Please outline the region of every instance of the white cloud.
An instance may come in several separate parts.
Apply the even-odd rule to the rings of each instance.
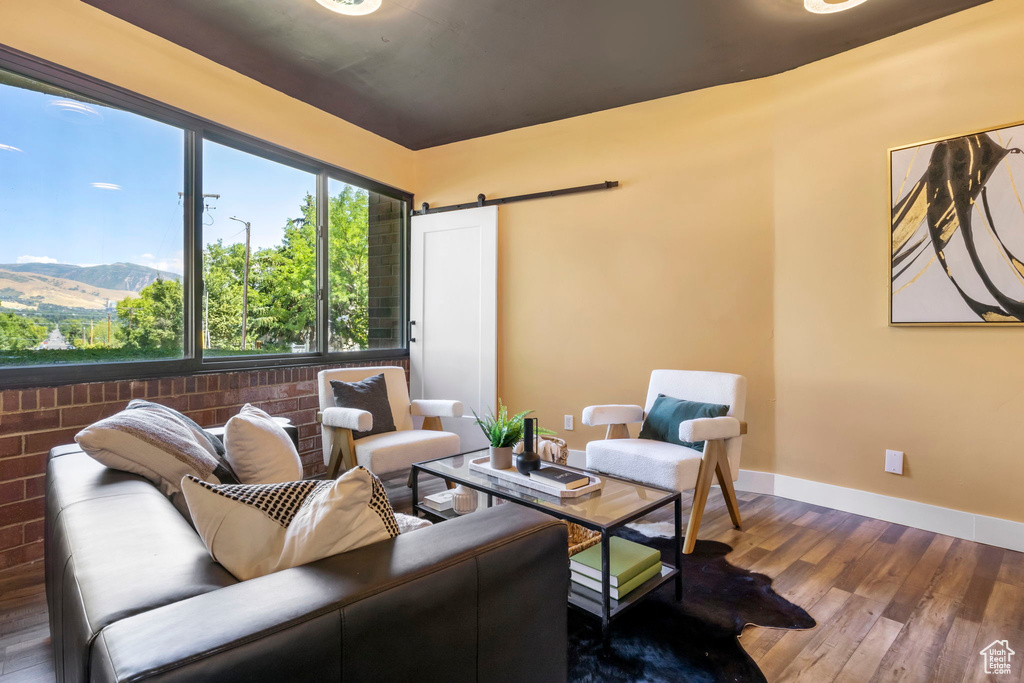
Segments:
[[[57,259],[44,256],[38,256],[24,255],[17,258],[17,263],[21,264],[34,263],[58,263]]]
[[[139,264],[167,273],[172,273],[178,275],[183,274],[183,252],[179,251],[173,256],[169,258],[155,258],[154,255],[148,253],[140,255],[138,261]]]

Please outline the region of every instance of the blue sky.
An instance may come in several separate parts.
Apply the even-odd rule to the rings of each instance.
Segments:
[[[178,193],[183,190],[184,131],[131,113],[0,84],[0,259],[0,263],[40,261],[89,265],[127,261],[178,273],[182,272],[183,210]],[[225,244],[244,240],[243,225],[228,219],[231,215],[252,222],[253,249],[279,243],[284,222],[297,216],[304,195],[315,191],[316,176],[207,141],[204,145],[204,192],[221,194],[220,200],[208,200],[213,209],[204,216],[204,243],[223,237]]]

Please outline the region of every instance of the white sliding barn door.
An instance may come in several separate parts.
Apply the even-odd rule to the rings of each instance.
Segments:
[[[454,399],[464,403],[466,416],[460,419],[443,419],[444,429],[460,434],[463,451],[487,447],[487,442],[474,422],[471,409],[482,415],[495,406],[497,383],[497,207],[482,207],[413,217],[411,225],[410,282],[410,321],[411,393],[413,399]]]

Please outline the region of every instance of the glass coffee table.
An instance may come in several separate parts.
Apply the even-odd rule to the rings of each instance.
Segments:
[[[496,498],[529,507],[557,518],[578,524],[601,534],[602,562],[602,591],[597,594],[570,581],[569,602],[572,606],[599,617],[605,634],[611,620],[670,580],[675,580],[676,601],[681,599],[682,579],[679,569],[682,555],[681,524],[681,493],[645,485],[601,473],[560,465],[568,469],[600,477],[604,483],[602,490],[575,498],[560,499],[555,496],[509,484],[480,472],[470,469],[470,460],[488,456],[487,449],[415,463],[412,468],[412,489],[413,513],[441,521],[459,516],[451,510],[436,511],[422,503],[419,498],[419,475],[427,474],[460,484],[485,494],[487,507],[492,507]],[[664,565],[661,574],[652,578],[618,601],[612,601],[610,594],[609,565],[610,539],[618,529],[659,509],[673,505],[675,532],[675,566]]]

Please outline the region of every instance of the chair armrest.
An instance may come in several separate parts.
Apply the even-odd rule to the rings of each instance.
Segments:
[[[372,429],[372,414],[368,411],[351,408],[329,407],[318,413],[318,419],[324,426],[364,432]]]
[[[455,418],[462,417],[464,409],[463,405],[460,401],[450,400],[412,400],[410,406],[410,412],[413,416],[434,417],[448,417]]]
[[[636,405],[597,405],[586,407],[582,414],[582,423],[587,426],[597,426],[643,422],[643,408]]]
[[[727,416],[722,417],[700,418],[681,422],[679,426],[679,437],[681,441],[690,442],[696,442],[725,439],[736,437],[746,433],[746,424],[735,418]]]
[[[91,644],[91,682],[231,680],[260,681],[314,680],[418,680],[444,669],[449,680],[500,680],[507,677],[507,666],[525,674],[524,680],[564,680],[566,661],[567,526],[558,520],[519,506],[507,505],[488,509],[305,565],[242,582],[124,618],[106,627]],[[429,647],[429,644],[463,642],[464,648]],[[478,662],[476,652],[501,653]]]

